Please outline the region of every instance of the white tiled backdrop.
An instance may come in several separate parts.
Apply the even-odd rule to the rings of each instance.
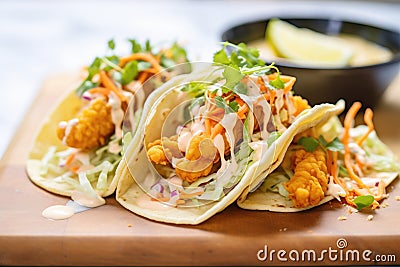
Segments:
[[[177,40],[186,45],[192,60],[211,60],[212,54],[218,47],[219,36],[224,29],[236,23],[279,15],[302,16],[337,17],[384,26],[400,31],[400,2],[394,1],[383,2],[365,1],[331,1],[327,0],[297,1],[172,1],[93,1],[56,1],[52,0],[34,1],[4,1],[0,2],[0,155],[2,155],[46,76],[50,74],[74,71],[87,64],[96,56],[104,53],[107,40],[114,37],[121,50],[128,49],[125,39],[136,38],[143,40],[149,38],[155,42],[168,42]]]

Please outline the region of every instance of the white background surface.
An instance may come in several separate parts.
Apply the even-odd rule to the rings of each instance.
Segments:
[[[53,73],[72,72],[91,62],[95,56],[102,55],[105,51],[107,40],[115,38],[120,49],[124,51],[122,43],[127,47],[126,38],[137,38],[143,41],[149,37],[153,42],[171,42],[177,40],[186,45],[191,59],[212,60],[212,54],[218,47],[219,36],[226,28],[237,23],[274,16],[323,17],[335,17],[383,26],[400,31],[400,2],[343,1],[201,1],[59,1],[0,1],[0,156],[2,155],[46,76]]]

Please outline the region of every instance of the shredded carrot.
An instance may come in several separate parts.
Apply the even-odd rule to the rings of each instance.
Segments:
[[[105,71],[101,70],[100,73],[100,79],[103,85],[108,89],[114,92],[121,100],[122,101],[126,101],[126,98],[121,91],[108,76]]]
[[[268,91],[267,87],[265,85],[263,78],[260,76],[258,76],[258,78],[257,82],[260,86],[260,91],[263,92],[263,93]]]
[[[70,165],[74,159],[75,157],[75,153],[71,154],[67,157],[65,164],[67,165]]]
[[[159,72],[156,68],[148,68],[150,69],[143,70],[143,71],[148,73],[155,74]]]
[[[140,72],[138,76],[137,81],[138,81],[142,84],[144,84],[144,83],[148,78],[149,77],[148,73],[143,71],[144,72]]]
[[[364,117],[364,121],[368,127],[368,130],[357,142],[358,145],[361,146],[363,142],[367,139],[369,135],[374,129],[374,125],[372,120],[373,116],[373,111],[369,108],[365,110]]]
[[[160,72],[162,69],[158,61],[152,54],[148,53],[136,53],[129,56],[120,58],[119,66],[123,66],[130,61],[135,60],[140,60],[149,62],[157,72]]]
[[[88,93],[93,94],[100,94],[106,96],[110,93],[110,90],[108,88],[100,87],[94,87],[96,88],[92,88],[88,90]]]
[[[223,130],[224,130],[223,126],[219,123],[218,122],[212,130],[211,133],[211,139],[214,139],[218,134],[222,134]]]
[[[70,166],[69,168],[73,173],[77,173],[80,167],[78,166]]]
[[[284,93],[287,93],[292,90],[294,83],[295,85],[296,79],[297,78],[290,76],[283,76],[284,77],[288,77],[288,80],[285,82]],[[282,76],[280,77],[282,78]]]
[[[186,203],[185,200],[181,199],[178,199],[176,202],[177,205],[181,205]]]
[[[274,90],[269,90],[270,98],[270,105],[272,106],[274,104],[276,96],[276,91]]]
[[[351,161],[351,157],[349,145],[350,133],[350,129],[352,126],[355,117],[357,113],[361,107],[361,103],[359,102],[355,102],[351,107],[347,113],[345,117],[344,124],[344,132],[342,140],[344,147],[344,162],[349,174],[350,178],[351,178],[356,181],[360,188],[368,188],[355,173],[353,167],[353,165]]]
[[[211,122],[209,117],[206,117],[205,120],[205,125],[206,135],[209,136],[211,135]]]
[[[237,113],[237,116],[241,119],[246,119],[246,114],[249,110],[249,109],[248,105],[244,103],[239,109]]]
[[[192,198],[192,197],[201,195],[205,192],[199,191],[197,192],[190,193],[180,192],[180,199],[185,199]]]

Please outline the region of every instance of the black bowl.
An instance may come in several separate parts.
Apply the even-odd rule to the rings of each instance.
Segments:
[[[307,28],[319,32],[332,35],[343,33],[355,35],[390,49],[395,56],[390,61],[379,64],[353,67],[332,68],[301,66],[286,62],[275,61],[275,63],[283,74],[295,76],[297,79],[294,89],[296,93],[308,99],[311,104],[316,104],[326,102],[334,103],[340,99],[345,99],[348,107],[353,101],[361,101],[364,107],[373,107],[379,102],[382,96],[389,85],[399,73],[400,61],[400,33],[387,29],[380,28],[375,26],[331,19],[287,18],[279,18],[298,27]],[[221,37],[222,41],[228,41],[233,43],[250,42],[264,38],[265,34],[266,26],[269,20],[254,21],[238,25],[226,30]]]

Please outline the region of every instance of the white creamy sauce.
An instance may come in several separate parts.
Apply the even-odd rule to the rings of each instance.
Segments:
[[[66,141],[71,131],[73,126],[75,125],[80,121],[76,118],[75,118],[73,119],[72,119],[67,122],[64,121],[60,122],[59,127],[63,129],[65,129],[65,133],[63,138],[62,141],[63,144],[67,146]]]
[[[218,134],[214,139],[213,141],[215,146],[217,149],[219,153],[221,162],[221,169],[225,169],[226,161],[224,155],[225,147],[225,143],[222,135],[220,134]]]
[[[111,92],[108,96],[108,99],[109,97],[108,103],[111,107],[111,115],[112,121],[115,126],[115,134],[117,138],[121,138],[122,136],[122,130],[121,125],[123,120],[124,114],[124,113],[121,107],[121,102],[119,98],[115,93]]]
[[[291,92],[287,92],[285,96],[286,100],[287,98],[286,104],[287,102],[287,107],[289,119],[289,122],[292,123],[294,118],[294,115],[293,115],[296,111],[296,109],[293,102],[291,101],[289,95],[290,97]]]
[[[267,130],[268,125],[271,115],[271,109],[269,103],[265,100],[263,96],[260,96],[257,101],[257,105],[261,106],[262,107],[263,115],[263,119],[261,125],[262,126],[261,133],[261,137],[263,140],[267,140],[269,136],[269,134]]]
[[[181,152],[185,152],[187,148],[192,137],[192,135],[190,131],[185,126],[180,132],[179,130],[178,137],[178,146]]]
[[[381,181],[381,179],[379,178],[363,177],[361,179],[363,183],[367,186],[371,188],[374,187],[376,187]]]
[[[253,160],[256,161],[260,160],[263,154],[268,148],[268,143],[264,141],[257,141],[249,143],[250,148],[255,151],[254,152]]]
[[[105,203],[105,199],[101,197],[97,194],[88,194],[88,193],[76,190],[72,192],[71,197],[74,201],[83,206],[92,208],[104,205]]]
[[[344,189],[339,185],[334,183],[333,178],[334,177],[330,176],[330,181],[328,185],[328,189],[326,193],[326,195],[329,195],[334,197],[338,200],[340,201],[340,197],[345,197],[346,195],[346,193]]]
[[[69,218],[74,214],[74,212],[73,208],[68,206],[62,205],[55,205],[49,207],[44,210],[43,209],[42,215],[43,217],[54,220],[61,220]]]
[[[236,163],[234,152],[235,140],[235,138],[233,130],[238,120],[237,114],[233,113],[229,113],[224,116],[220,123],[225,129],[226,133],[226,136],[230,145],[230,150],[232,163]]]

